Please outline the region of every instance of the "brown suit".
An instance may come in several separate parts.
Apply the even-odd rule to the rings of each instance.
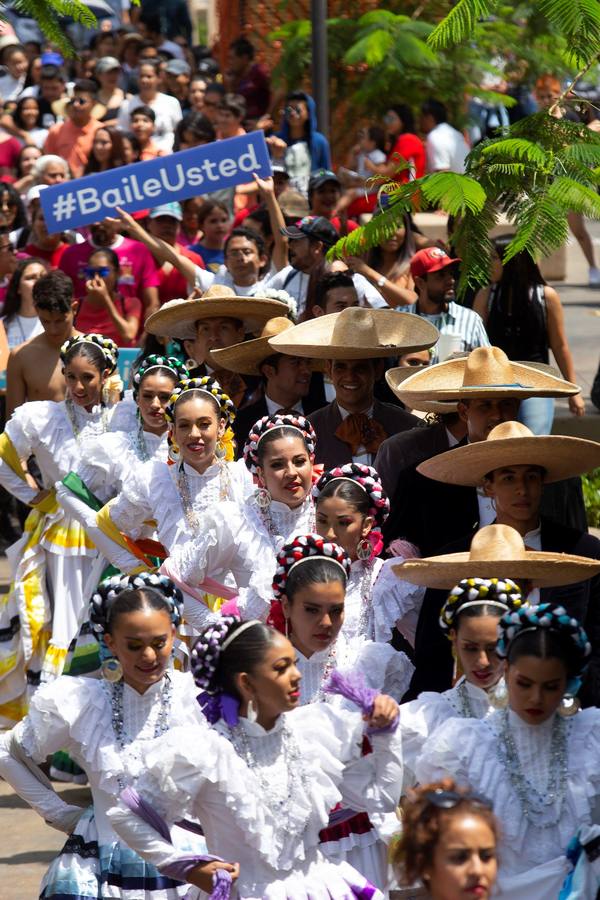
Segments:
[[[312,413],[308,417],[314,428],[317,436],[316,451],[316,464],[323,464],[326,470],[352,462],[351,447],[345,442],[336,437],[336,430],[343,420],[336,400],[326,406]],[[421,420],[403,409],[393,405],[374,400],[373,409],[373,418],[382,425],[388,436],[413,428],[422,424]]]

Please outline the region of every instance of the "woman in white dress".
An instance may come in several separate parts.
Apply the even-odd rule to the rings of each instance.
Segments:
[[[432,900],[464,900],[471,897],[489,900],[497,877],[497,846],[499,838],[499,825],[488,800],[465,789],[459,789],[450,778],[415,789],[402,803],[402,831],[394,845],[391,861],[398,873],[400,883],[407,887],[402,896],[409,900],[420,898]]]
[[[0,485],[33,508],[26,522],[24,534],[8,551],[12,580],[11,590],[0,616],[0,631],[11,636],[0,642],[0,723],[10,727],[26,713],[27,686],[56,677],[62,671],[69,644],[77,631],[79,616],[101,573],[103,563],[94,544],[82,526],[57,503],[54,484],[81,466],[84,443],[91,436],[132,429],[135,421],[132,405],[124,401],[111,403],[111,388],[118,352],[115,343],[101,335],[87,334],[72,338],[60,349],[67,390],[65,401],[34,401],[26,403],[15,410],[0,440]],[[33,455],[41,474],[41,486],[26,472],[25,461]],[[101,481],[87,486],[102,497]]]
[[[378,899],[383,896],[347,863],[330,863],[319,849],[319,831],[327,822],[330,809],[339,802],[377,814],[392,811],[398,801],[402,767],[398,752],[399,740],[394,731],[398,705],[388,697],[376,696],[360,711],[335,710],[330,704],[312,704],[299,709],[301,675],[295,665],[296,651],[284,636],[264,624],[225,616],[207,627],[191,652],[195,681],[204,691],[205,714],[214,725],[207,735],[196,727],[176,729],[159,739],[143,755],[144,775],[138,782],[137,791],[169,824],[189,814],[201,820],[209,852],[217,852],[239,863],[238,898],[312,898],[318,900]],[[139,818],[124,801],[108,813],[116,831],[133,848],[160,869],[179,856],[146,820]],[[364,757],[361,750],[366,728],[373,751]],[[201,884],[191,866],[186,876],[192,884]]]
[[[297,665],[302,677],[299,700],[302,705],[333,698],[326,690],[332,671],[342,672],[375,693],[382,692],[399,701],[408,688],[414,669],[407,656],[386,643],[375,643],[361,634],[345,634],[345,596],[351,569],[350,558],[343,548],[315,534],[300,535],[284,546],[277,557],[277,569],[273,585],[274,598],[270,621],[289,638],[296,651]],[[339,811],[334,815],[330,826],[321,833],[322,851],[331,859],[346,860],[381,890],[385,890],[387,882],[387,848],[379,829],[375,828],[363,812],[353,816],[347,808],[341,821]],[[398,827],[395,816],[391,820],[392,831]]]
[[[33,697],[28,715],[13,730],[0,736],[0,774],[51,826],[70,835],[45,875],[39,896],[45,900],[103,900],[107,898],[172,900],[185,895],[187,886],[148,865],[117,838],[107,817],[107,810],[126,786],[133,786],[143,770],[143,751],[148,742],[174,727],[201,723],[202,717],[195,699],[196,690],[192,677],[171,668],[173,640],[182,615],[182,594],[163,576],[143,574],[129,578],[116,576],[101,583],[90,604],[90,618],[107,654],[103,668],[104,679],[62,677],[42,687]],[[92,790],[93,806],[87,810],[65,803],[37,767],[58,748],[66,748],[86,773]],[[178,828],[172,837],[189,850],[192,838]],[[194,844],[203,853],[203,844],[197,837]]]
[[[413,784],[416,763],[426,742],[438,726],[449,718],[484,718],[496,708],[506,704],[506,689],[504,681],[504,663],[496,654],[498,620],[507,612],[517,611],[523,604],[522,594],[518,585],[510,580],[473,578],[463,580],[451,590],[440,614],[440,627],[451,642],[456,669],[462,673],[452,688],[442,693],[424,692],[416,699],[400,707],[403,742],[405,789]]]
[[[326,472],[321,476],[313,489],[315,503],[316,531],[324,537],[337,543],[344,548],[351,558],[352,565],[347,589],[343,633],[349,638],[361,635],[368,640],[391,641],[394,627],[412,644],[424,592],[423,588],[400,580],[391,567],[399,562],[398,557],[385,561],[377,556],[383,548],[381,530],[389,514],[390,505],[378,474],[374,468],[363,464],[350,463]]]
[[[315,441],[315,434],[308,420],[298,415],[274,415],[261,418],[252,428],[244,448],[244,462],[257,484],[256,490],[241,502],[221,503],[204,518],[202,533],[175,548],[164,569],[186,592],[195,590],[208,578],[224,583],[230,572],[239,594],[236,604],[238,612],[265,620],[269,612],[277,553],[283,544],[293,536],[314,530],[314,508],[311,495]]]
[[[564,878],[572,867],[566,855],[569,844],[578,833],[584,846],[594,823],[600,788],[600,711],[594,707],[579,712],[576,696],[591,648],[583,628],[560,607],[541,604],[505,614],[499,624],[497,654],[507,660],[506,681],[509,706],[482,719],[451,718],[442,724],[427,741],[415,768],[418,781],[424,783],[446,776],[469,784],[472,790],[489,798],[500,822],[501,836],[499,851],[499,894],[500,898],[542,900],[558,897]],[[593,900],[597,892],[577,895]]]
[[[168,439],[171,464],[153,458],[131,472],[118,496],[90,519],[90,511],[76,499],[61,491],[61,502],[74,505],[88,522],[88,530],[96,544],[115,567],[130,573],[139,570],[140,561],[148,567],[154,565],[150,560],[134,554],[132,542],[145,535],[146,522],[155,522],[156,535],[167,556],[178,543],[204,533],[206,517],[212,507],[234,499],[241,502],[251,489],[250,477],[242,462],[233,462],[233,440],[230,426],[235,414],[233,403],[213,378],[206,376],[199,378],[185,379],[177,384],[165,408],[165,415],[169,423]],[[198,607],[205,605],[186,598],[186,620],[197,625]],[[218,610],[219,599],[207,596],[206,601]]]

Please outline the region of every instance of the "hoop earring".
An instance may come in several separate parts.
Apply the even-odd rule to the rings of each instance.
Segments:
[[[495,709],[505,709],[508,704],[508,694],[505,682],[502,677],[490,690],[488,693],[489,704]]]
[[[256,722],[258,717],[257,711],[255,706],[252,700],[249,700],[247,706],[247,713],[246,717],[249,722]]]
[[[119,660],[114,657],[110,657],[103,662],[101,668],[102,677],[109,683],[117,683],[123,678],[123,669]]]
[[[359,560],[366,561],[370,559],[372,552],[372,546],[370,542],[366,536],[360,540],[358,544],[356,553]]]
[[[569,694],[565,694],[561,701],[557,711],[560,716],[564,718],[569,718],[577,714],[581,708],[580,700],[576,697]]]
[[[226,449],[221,439],[220,438],[217,442],[215,450],[215,455],[217,458],[222,460],[226,455]]]
[[[181,455],[180,450],[177,444],[173,442],[169,445],[168,452],[168,457],[173,463],[177,463],[181,460]]]

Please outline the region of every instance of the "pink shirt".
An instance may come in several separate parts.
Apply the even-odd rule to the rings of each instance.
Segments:
[[[119,291],[125,297],[143,297],[142,291],[149,287],[159,287],[159,271],[149,250],[141,242],[128,238],[118,238],[111,248],[115,251],[119,259],[121,269],[118,284]],[[58,267],[73,280],[74,296],[79,299],[85,295],[85,271],[90,257],[96,248],[89,241],[71,246],[64,252]]]

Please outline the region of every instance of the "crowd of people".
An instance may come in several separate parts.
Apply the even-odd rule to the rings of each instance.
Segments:
[[[4,329],[9,351],[0,465],[2,535],[12,577],[0,611],[0,774],[31,807],[68,838],[39,887],[42,900],[173,900],[188,897],[338,900],[402,897],[596,900],[600,882],[596,853],[600,836],[600,541],[588,533],[580,476],[600,466],[600,442],[550,434],[555,399],[567,400],[573,415],[585,412],[557,294],[526,252],[501,265],[505,237],[497,238],[493,279],[464,305],[455,298],[461,263],[449,245],[426,237],[407,213],[393,236],[362,256],[329,263],[327,249],[380,207],[370,176],[406,179],[434,171],[462,171],[469,147],[439,101],[428,100],[418,114],[398,103],[360,133],[348,160],[334,171],[327,139],[317,130],[314,100],[302,89],[285,95],[279,123],[270,82],[246,37],[232,42],[226,72],[189,43],[144,9],[95,37],[72,65],[50,46],[1,37],[0,244]],[[264,129],[274,172],[239,187],[100,221],[73,231],[49,235],[39,197],[48,185],[242,134]],[[54,791],[50,778],[90,784],[92,806],[70,806]]]

